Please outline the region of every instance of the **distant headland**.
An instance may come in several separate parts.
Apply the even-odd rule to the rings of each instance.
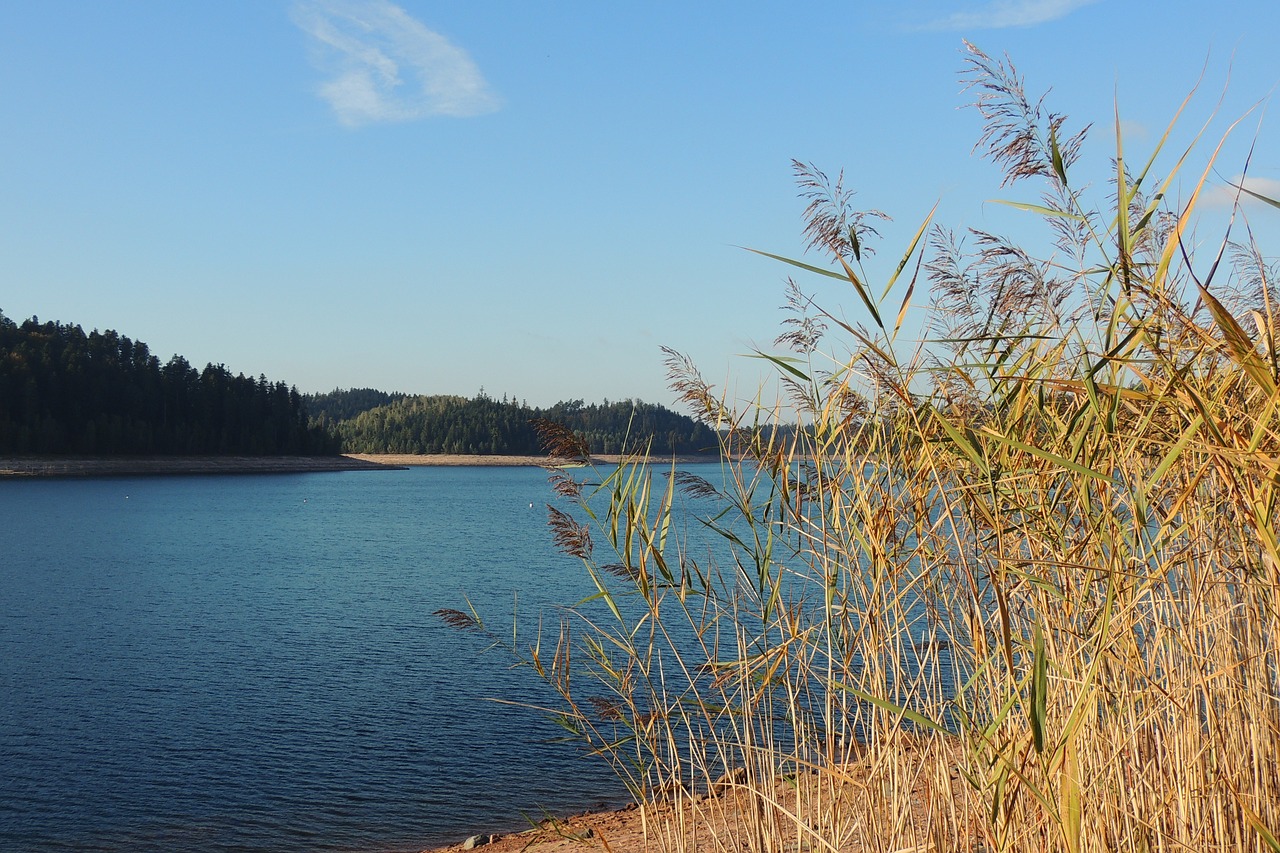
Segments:
[[[202,473],[216,471],[349,470],[359,463],[341,460],[340,454],[428,455],[432,459],[404,464],[541,464],[542,447],[534,422],[551,422],[571,429],[592,454],[651,454],[660,458],[719,452],[719,436],[710,426],[657,405],[636,400],[590,403],[578,399],[538,408],[504,395],[499,401],[481,390],[472,399],[456,395],[410,395],[363,388],[304,395],[282,382],[231,373],[225,366],[209,364],[199,371],[179,354],[162,363],[145,344],[111,330],[85,332],[81,326],[31,318],[18,324],[0,313],[0,457],[54,459],[58,462],[12,464],[9,471],[60,476],[92,476],[102,473]]]

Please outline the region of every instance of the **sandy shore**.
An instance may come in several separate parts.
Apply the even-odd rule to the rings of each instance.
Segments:
[[[251,456],[145,457],[0,457],[0,479],[221,474],[252,474],[395,470],[413,466],[546,466],[553,463],[550,457],[440,454],[422,455],[394,454],[349,454],[340,456],[308,457]],[[623,458],[614,454],[593,457],[594,462],[601,465],[615,465]],[[681,464],[714,461],[715,457],[690,456],[676,458]],[[655,463],[671,463],[668,459],[654,459]]]
[[[846,764],[820,777],[812,772],[778,778],[750,797],[736,779],[727,776],[712,786],[715,792],[683,797],[680,804],[661,803],[547,819],[533,826],[501,835],[476,835],[423,853],[458,853],[481,846],[485,853],[652,853],[665,849],[683,849],[690,853],[719,853],[747,849],[752,826],[771,826],[776,834],[776,849],[826,850],[835,853],[855,853],[887,849],[875,833],[892,822],[882,813],[879,821],[865,823],[867,829],[860,832],[847,817],[844,838],[835,849],[814,837],[803,837],[798,827],[820,825],[829,810],[846,815],[868,805],[868,782],[873,767],[867,762]],[[932,788],[926,774],[920,773],[904,781],[910,790],[903,790],[893,820],[909,822],[920,842],[925,842],[930,818]],[[899,853],[922,853],[936,849],[930,843],[894,847]]]
[[[218,474],[261,474],[348,471],[361,470],[395,470],[399,467],[393,463],[381,464],[373,461],[346,456],[308,457],[256,457],[238,456],[200,457],[103,457],[87,458],[65,457],[0,457],[0,478],[54,478]]]
[[[508,456],[486,455],[442,454],[348,454],[349,458],[384,465],[403,467],[436,466],[501,466],[510,467],[545,466],[550,462],[547,456]]]
[[[544,467],[555,463],[547,456],[491,455],[435,454],[416,455],[410,454],[348,454],[349,458],[387,465],[404,467],[419,466],[467,466]],[[674,460],[681,465],[719,461],[717,456],[678,456]],[[602,454],[591,457],[594,463],[602,465],[616,465],[625,458],[615,454]],[[655,457],[652,461],[656,464],[671,463],[671,457]]]

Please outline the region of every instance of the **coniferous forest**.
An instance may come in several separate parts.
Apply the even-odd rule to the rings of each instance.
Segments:
[[[368,453],[537,455],[543,452],[532,421],[542,418],[564,424],[584,438],[591,453],[613,454],[649,450],[655,454],[697,454],[718,452],[716,433],[705,425],[655,404],[630,401],[586,405],[582,400],[564,401],[547,408],[535,408],[511,399],[494,400],[482,391],[474,398],[448,395],[421,396],[387,395],[367,388],[305,397],[316,424],[338,432],[345,452]]]
[[[143,344],[113,331],[85,333],[80,326],[31,319],[18,324],[0,313],[0,452],[18,454],[127,455],[325,455],[339,452],[337,440],[322,427],[311,425],[300,394],[283,383],[232,374],[225,366],[209,364],[199,371],[177,354],[164,364]]]
[[[510,399],[494,400],[482,391],[475,397],[406,395],[365,388],[303,396],[285,383],[231,373],[225,366],[209,364],[199,371],[178,354],[163,363],[143,344],[111,330],[85,333],[80,326],[32,319],[17,323],[0,313],[0,454],[103,456],[146,455],[324,455],[348,453],[539,455],[542,451],[532,421],[540,418],[562,423],[584,437],[592,453],[621,453],[648,450],[657,454],[716,453],[717,436],[709,427],[657,405],[634,401],[594,404],[573,400],[538,409]]]

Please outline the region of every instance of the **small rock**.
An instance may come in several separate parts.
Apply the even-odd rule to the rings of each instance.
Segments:
[[[465,850],[470,850],[490,843],[493,838],[488,835],[473,835],[465,840],[461,846]]]

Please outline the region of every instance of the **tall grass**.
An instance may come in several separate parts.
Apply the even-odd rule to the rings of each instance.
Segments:
[[[1086,139],[1027,96],[1014,69],[970,47],[967,75],[986,126],[981,145],[1015,186],[1038,181],[1043,195],[1023,210],[1044,220],[1052,246],[1046,258],[993,234],[971,232],[964,241],[926,218],[887,277],[874,285],[864,268],[878,214],[856,213],[842,181],[797,163],[811,246],[830,263],[784,262],[841,283],[866,321],[852,324],[791,288],[792,317],[771,359],[789,393],[786,407],[734,409],[679,354],[669,353],[673,388],[686,404],[723,432],[727,460],[716,483],[677,471],[654,478],[645,459],[610,470],[560,470],[554,481],[567,506],[551,514],[556,543],[581,560],[597,594],[540,637],[513,640],[524,660],[558,692],[557,720],[613,764],[644,807],[657,850],[1280,850],[1280,550],[1275,523],[1280,491],[1280,402],[1273,272],[1257,247],[1228,234],[1206,252],[1190,239],[1207,174],[1181,175],[1191,150],[1167,152],[1168,131],[1145,161],[1130,163],[1117,131],[1110,184],[1088,191],[1072,172]],[[907,346],[898,336],[911,301],[931,303],[929,340]],[[552,452],[563,461],[589,462],[573,434],[545,426]],[[703,515],[704,524],[681,536],[682,501]],[[823,361],[833,335],[854,353],[845,362]],[[1189,194],[1178,207],[1168,201],[1176,180]],[[769,430],[779,419],[801,421],[804,430]]]

